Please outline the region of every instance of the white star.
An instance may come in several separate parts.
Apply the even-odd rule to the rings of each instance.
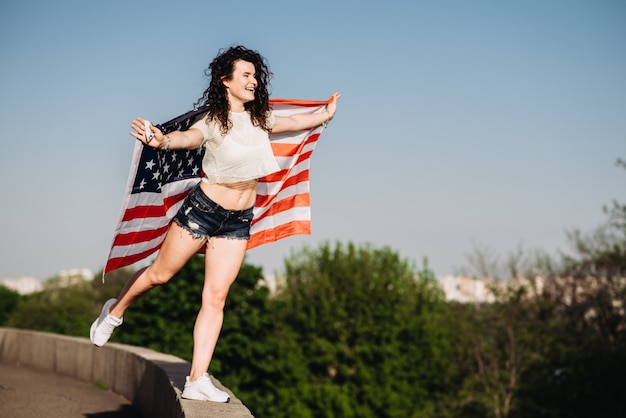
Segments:
[[[150,160],[150,161],[146,163],[146,168],[150,170],[152,170],[152,168],[153,168],[155,164],[154,160]]]
[[[200,168],[196,167],[193,167],[192,172],[192,173],[194,176],[197,175],[198,169]]]
[[[160,173],[161,172],[157,171],[153,173],[153,178],[151,179],[156,180],[160,178]]]
[[[166,163],[163,168],[163,170],[165,173],[169,172],[169,164]]]
[[[144,188],[146,183],[144,179],[142,179],[140,183],[139,188],[142,189]]]

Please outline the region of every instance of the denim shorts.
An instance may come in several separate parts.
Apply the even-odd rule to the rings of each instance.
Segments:
[[[173,220],[181,227],[189,232],[195,238],[203,238],[220,237],[246,240],[250,238],[250,227],[253,217],[253,207],[242,210],[229,210],[224,208],[209,198],[198,185],[190,192]]]

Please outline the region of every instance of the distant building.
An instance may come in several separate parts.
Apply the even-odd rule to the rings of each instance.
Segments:
[[[37,292],[42,290],[43,286],[42,282],[38,279],[33,277],[23,277],[19,278],[0,278],[0,284],[8,288],[16,291],[21,294],[29,294]]]
[[[89,269],[72,269],[64,270],[59,273],[59,278],[63,281],[69,281],[78,280],[91,281],[94,276],[93,272]]]
[[[448,275],[438,279],[438,282],[445,295],[446,300],[462,302],[463,303],[489,303],[494,301],[494,296],[488,287],[493,281],[486,279],[471,278],[463,276],[456,276]]]
[[[14,290],[23,295],[38,292],[43,290],[46,282],[33,277],[23,277],[19,278],[0,278],[0,285],[3,285],[8,288]],[[62,287],[69,286],[78,282],[85,281],[89,281],[93,279],[93,272],[88,269],[70,269],[61,271],[55,279]]]

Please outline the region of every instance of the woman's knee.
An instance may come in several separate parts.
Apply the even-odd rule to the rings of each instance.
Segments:
[[[216,310],[223,310],[225,306],[226,299],[228,294],[228,288],[226,289],[204,289],[202,295],[202,306],[208,308]]]
[[[148,281],[151,285],[156,286],[166,284],[173,276],[172,274],[166,273],[154,268],[150,266],[143,272],[144,279]]]

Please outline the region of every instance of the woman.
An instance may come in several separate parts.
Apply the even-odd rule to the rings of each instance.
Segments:
[[[257,179],[279,170],[269,144],[269,134],[308,129],[327,123],[334,117],[340,94],[334,93],[324,113],[284,117],[274,116],[270,110],[268,86],[271,75],[265,59],[257,52],[237,45],[219,53],[208,68],[211,80],[200,101],[210,105],[207,115],[186,131],[177,131],[164,135],[156,127],[151,127],[152,133],[145,131],[144,119],[138,118],[132,122],[132,136],[150,146],[165,149],[194,149],[204,145],[206,150],[202,165],[204,176],[198,186],[189,194],[170,226],[167,235],[153,264],[137,272],[126,285],[118,297],[106,302],[99,317],[91,326],[90,337],[94,345],[101,346],[107,342],[115,328],[122,324],[124,311],[140,296],[155,286],[168,282],[195,253],[205,246],[205,278],[202,294],[202,303],[193,330],[194,346],[190,373],[187,377],[182,398],[226,402],[229,398],[227,393],[215,388],[207,373],[222,325],[224,304],[230,287],[237,275],[244,259],[256,195]]]

